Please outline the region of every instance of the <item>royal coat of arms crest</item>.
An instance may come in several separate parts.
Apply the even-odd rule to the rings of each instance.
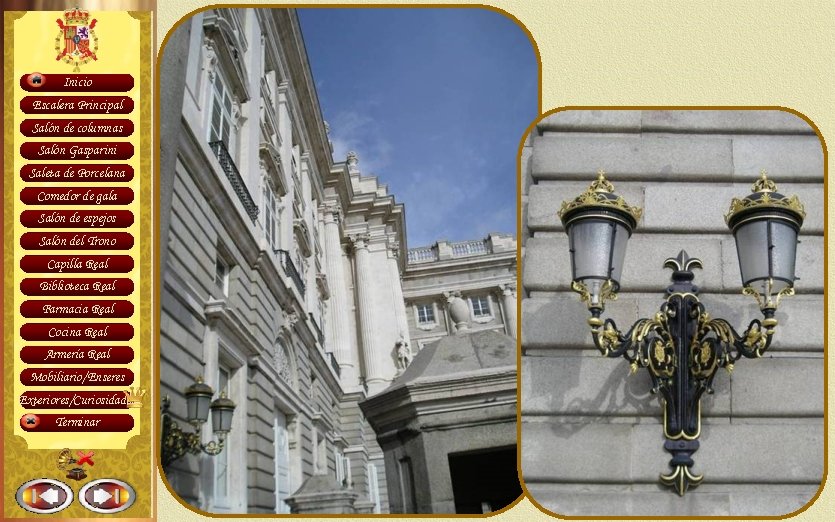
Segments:
[[[55,50],[59,53],[56,58],[74,66],[73,72],[80,72],[80,66],[97,59],[96,53],[98,49],[98,38],[95,33],[96,19],[90,20],[90,16],[87,10],[76,7],[64,11],[63,20],[57,19],[59,31],[55,39]]]

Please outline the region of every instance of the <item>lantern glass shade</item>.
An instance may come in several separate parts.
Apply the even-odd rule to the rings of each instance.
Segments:
[[[192,424],[196,425],[204,423],[208,420],[209,410],[213,393],[212,388],[203,382],[199,377],[195,382],[185,390],[185,394],[187,403],[187,420]]]
[[[205,423],[208,420],[209,408],[211,401],[211,396],[203,394],[187,394],[187,418],[189,422]]]
[[[792,287],[795,280],[795,264],[798,229],[792,222],[767,217],[763,219],[752,220],[739,226],[735,232],[735,237],[743,287],[750,286],[762,295],[773,295],[788,287]]]
[[[596,218],[580,219],[571,224],[568,230],[573,280],[584,283],[589,289],[593,300],[598,296],[600,287],[607,280],[612,280],[616,291],[619,287],[619,283],[622,272],[627,243],[630,233],[628,229],[618,221]]]
[[[213,431],[219,435],[224,435],[230,431],[232,426],[232,421],[235,405],[231,400],[223,396],[211,403],[212,417],[212,421]]]

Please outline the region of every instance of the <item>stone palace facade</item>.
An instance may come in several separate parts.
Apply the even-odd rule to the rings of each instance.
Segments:
[[[362,175],[356,153],[334,164],[326,126],[321,113],[296,14],[286,9],[222,9],[201,11],[182,23],[168,38],[160,65],[159,298],[160,394],[171,398],[171,417],[187,431],[185,389],[199,376],[216,392],[222,391],[236,404],[231,430],[220,455],[187,455],[164,467],[167,484],[184,502],[204,511],[220,513],[386,513],[390,507],[383,453],[358,404],[388,387],[400,375],[425,343],[453,332],[442,296],[452,291],[466,299],[477,328],[515,335],[516,242],[510,235],[492,234],[484,240],[455,243],[441,242],[424,249],[406,250],[404,209],[375,177]],[[203,443],[213,439],[210,421],[201,430]]]

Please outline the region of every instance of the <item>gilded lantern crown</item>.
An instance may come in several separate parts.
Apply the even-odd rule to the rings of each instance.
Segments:
[[[89,11],[77,7],[65,10],[64,13],[64,23],[68,25],[87,25],[89,18]]]
[[[226,396],[226,392],[224,391],[219,394],[218,399],[214,400],[211,405],[213,409],[221,408],[225,409],[234,410],[236,405],[233,401]]]
[[[764,211],[773,211],[788,220],[796,224],[799,229],[806,215],[804,207],[797,195],[787,196],[778,193],[775,183],[767,178],[767,172],[762,169],[760,178],[756,180],[752,186],[752,193],[742,199],[733,198],[728,212],[725,216],[726,223],[732,229],[745,222],[753,214],[758,214]]]
[[[185,396],[197,396],[202,395],[210,397],[214,395],[213,389],[208,385],[203,382],[202,376],[197,376],[194,383],[187,387],[185,391]]]
[[[606,179],[604,170],[599,170],[597,179],[591,183],[588,189],[573,200],[563,202],[558,214],[565,227],[579,214],[586,214],[590,211],[602,211],[609,215],[615,215],[621,217],[631,232],[635,227],[643,212],[642,208],[628,205],[622,196],[615,193],[613,184]]]

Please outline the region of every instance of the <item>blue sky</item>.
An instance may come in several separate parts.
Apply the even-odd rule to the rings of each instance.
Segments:
[[[407,239],[409,247],[429,245],[440,239],[455,241],[484,238],[490,232],[516,232],[516,157],[522,132],[537,115],[537,60],[527,35],[513,21],[498,13],[482,9],[365,9],[298,9],[298,14],[324,117],[330,126],[335,161],[343,161],[348,151],[357,151],[363,175],[376,175],[406,207]]]

